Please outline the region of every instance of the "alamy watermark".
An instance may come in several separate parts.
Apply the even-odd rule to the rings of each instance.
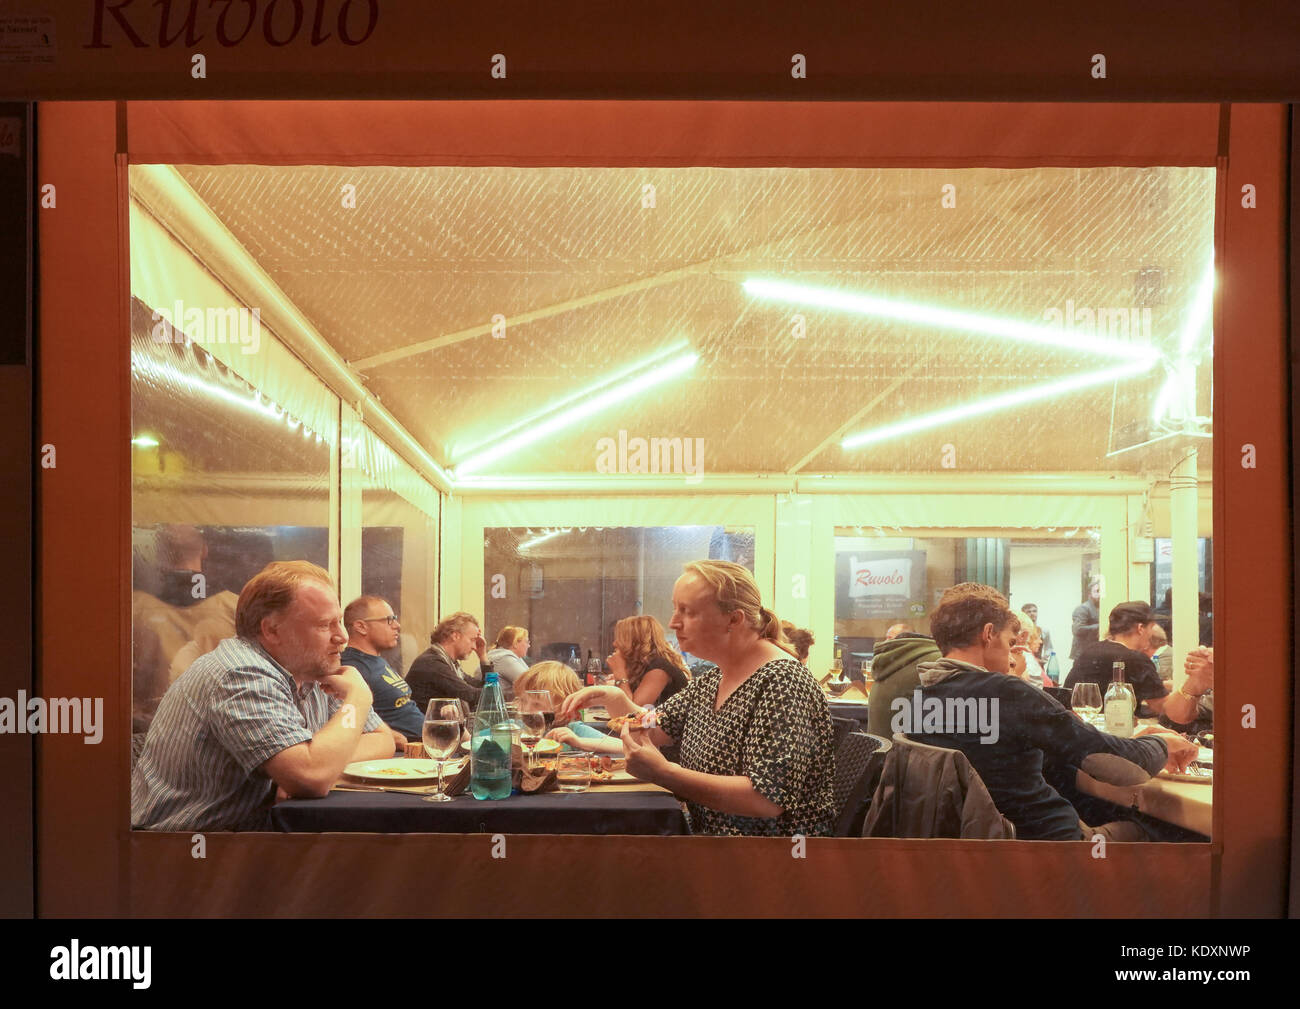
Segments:
[[[925,697],[918,687],[910,698],[904,696],[896,698],[891,702],[891,731],[909,734],[936,735],[950,736],[974,734],[979,736],[981,744],[995,744],[1000,737],[999,722],[999,699],[995,697]]]
[[[101,743],[103,736],[103,698],[56,698],[28,697],[25,691],[19,689],[16,699],[0,696],[0,733],[31,734],[81,734],[85,736],[83,742],[88,745]]]
[[[701,478],[704,470],[704,438],[629,437],[627,430],[619,430],[617,437],[602,437],[596,441],[596,470],[603,474],[682,474],[695,479]]]
[[[1150,307],[1107,306],[1100,307],[1078,306],[1069,298],[1063,308],[1054,306],[1044,310],[1043,319],[1053,328],[1075,333],[1149,345],[1153,342],[1152,331],[1152,311]]]
[[[151,336],[155,343],[184,342],[188,340],[203,345],[226,344],[238,345],[244,354],[256,353],[260,345],[261,329],[259,308],[219,307],[187,307],[178,299],[171,309],[160,308],[153,311]]]
[[[151,983],[151,946],[112,946],[82,945],[74,938],[67,946],[55,946],[50,951],[51,962],[49,976],[53,980],[130,980],[134,989],[140,990],[149,988]]]

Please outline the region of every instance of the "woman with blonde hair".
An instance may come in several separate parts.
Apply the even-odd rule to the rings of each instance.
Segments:
[[[530,668],[524,658],[530,646],[529,634],[526,628],[506,625],[499,633],[492,648],[487,654],[487,658],[498,675],[508,698],[513,693],[515,681]]]
[[[762,605],[758,587],[750,571],[731,562],[707,560],[688,563],[674,587],[672,628],[682,649],[717,665],[699,674],[654,713],[655,725],[645,726],[647,712],[615,686],[589,687],[568,696],[556,720],[568,719],[578,708],[603,703],[612,715],[630,714],[641,721],[623,727],[622,738],[630,773],[669,789],[687,802],[694,833],[782,836],[830,834],[833,824],[833,730],[827,702],[809,671],[798,662],[775,613]],[[681,764],[667,762],[658,747],[678,743]]]
[[[1016,644],[1012,652],[1010,673],[1039,688],[1053,685],[1045,673],[1041,664],[1034,654],[1036,650],[1034,638],[1041,647],[1041,637],[1033,620],[1022,610],[1011,611],[1019,625]]]
[[[543,690],[549,691],[556,711],[560,711],[567,697],[580,691],[582,685],[576,673],[566,664],[556,661],[543,661],[531,667],[515,680],[515,693],[518,698],[526,691]],[[620,741],[577,719],[566,724],[557,725],[546,736],[573,748],[591,752],[623,754],[623,747]]]
[[[614,647],[606,662],[614,675],[614,685],[620,686],[636,705],[643,706],[661,703],[687,686],[690,676],[683,658],[668,645],[662,625],[653,616],[632,616],[619,621],[615,626]]]

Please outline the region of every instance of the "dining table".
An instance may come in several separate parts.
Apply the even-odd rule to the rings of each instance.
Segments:
[[[1162,773],[1139,785],[1117,785],[1099,781],[1080,770],[1075,782],[1080,791],[1130,809],[1135,809],[1147,815],[1209,837],[1212,833],[1212,777],[1196,780],[1185,780]],[[1138,719],[1138,726],[1158,726],[1158,720],[1153,718]]]
[[[1076,784],[1080,791],[1198,833],[1208,838],[1212,833],[1212,786],[1207,782],[1175,780],[1157,775],[1143,784],[1123,786],[1099,782],[1081,771],[1076,776]]]
[[[669,791],[648,782],[609,784],[593,783],[583,792],[551,791],[513,795],[499,800],[476,800],[468,790],[446,802],[429,802],[410,791],[378,791],[375,785],[342,777],[323,799],[286,799],[271,807],[271,822],[274,830],[295,832],[634,835],[674,836],[690,833],[682,804]]]

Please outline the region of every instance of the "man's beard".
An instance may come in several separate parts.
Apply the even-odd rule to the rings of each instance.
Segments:
[[[336,652],[323,657],[310,657],[304,653],[299,658],[297,665],[301,675],[318,680],[338,672],[341,667],[341,663]]]

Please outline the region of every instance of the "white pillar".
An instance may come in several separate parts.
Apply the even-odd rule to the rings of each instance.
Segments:
[[[1199,644],[1198,503],[1197,450],[1189,447],[1170,474],[1170,505],[1172,584],[1173,589],[1172,606],[1174,677],[1175,686],[1180,685],[1184,679],[1183,664],[1187,653]]]

